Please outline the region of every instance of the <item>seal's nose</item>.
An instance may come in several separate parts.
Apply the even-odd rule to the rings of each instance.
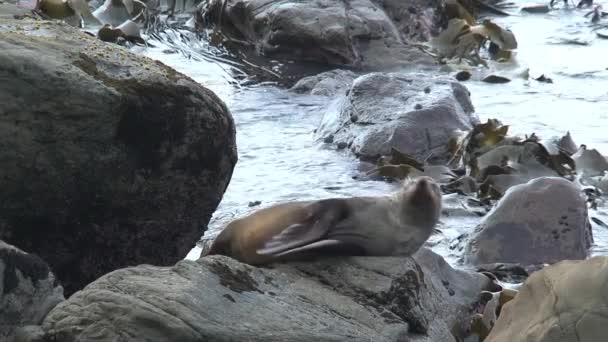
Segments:
[[[429,200],[433,196],[432,185],[435,182],[432,178],[425,176],[416,179],[413,185],[413,194],[412,198],[413,202],[423,203]]]
[[[415,185],[416,189],[426,189],[427,187],[431,187],[435,182],[431,177],[425,176],[421,176],[415,180],[416,184]]]
[[[427,177],[420,177],[417,181],[418,184],[416,185],[419,187],[424,187],[428,185],[429,179],[428,181]]]

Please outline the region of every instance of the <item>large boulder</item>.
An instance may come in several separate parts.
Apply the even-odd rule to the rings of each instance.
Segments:
[[[349,146],[358,156],[372,158],[390,154],[392,147],[421,160],[432,156],[430,160],[444,161],[449,157],[448,144],[456,130],[469,130],[479,120],[473,114],[474,110],[468,90],[461,84],[443,76],[435,77],[423,74],[381,73],[372,73],[360,77],[355,80],[347,94],[337,99],[335,105],[329,107],[317,132],[317,136],[324,141],[332,141],[336,144]]]
[[[442,18],[442,0],[388,0],[384,1],[362,0],[327,0],[307,1],[285,0],[213,0],[202,4],[202,17],[204,23],[213,25],[229,37],[228,41],[244,41],[254,46],[254,50],[266,57],[312,62],[336,66],[346,66],[363,69],[382,70],[389,67],[434,64],[434,60],[409,43],[411,41],[427,41],[436,31],[437,25]]]
[[[17,248],[0,241],[0,341],[12,341],[17,330],[23,326],[40,324],[48,312],[55,306],[64,299],[62,287],[56,284],[55,278],[46,263],[37,256],[23,252]]]
[[[223,102],[212,92],[194,81],[159,62],[136,55],[123,48],[102,42],[65,24],[31,19],[16,20],[11,16],[0,19],[0,197],[0,238],[25,250],[38,254],[49,263],[69,295],[109,271],[143,263],[171,265],[186,256],[201,235],[228,184],[236,161],[235,128],[231,115]]]
[[[585,199],[579,186],[565,179],[556,177],[542,177],[510,188],[492,211],[486,215],[467,242],[465,249],[465,261],[476,265],[492,263],[518,263],[524,265],[531,265],[556,262],[567,259],[585,259],[593,240]]]
[[[195,261],[181,261],[173,267],[159,267],[144,265],[115,271],[102,277],[55,308],[46,318],[42,326],[48,337],[57,341],[120,340],[120,336],[135,336],[142,341],[303,341],[456,341],[452,331],[457,331],[478,299],[480,292],[491,284],[487,276],[452,269],[440,256],[423,248],[415,257],[358,257],[328,258],[306,263],[275,264],[272,268],[255,268],[224,256],[208,256]]]
[[[595,257],[584,261],[563,261],[532,274],[520,289],[516,297],[503,307],[499,317],[486,342],[592,342],[605,341],[608,334],[608,257]]]

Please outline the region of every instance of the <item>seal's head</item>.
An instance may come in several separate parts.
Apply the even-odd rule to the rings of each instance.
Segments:
[[[441,213],[442,203],[441,191],[438,184],[431,177],[423,176],[404,182],[402,193],[402,202],[404,214],[415,226],[434,227],[439,219]]]

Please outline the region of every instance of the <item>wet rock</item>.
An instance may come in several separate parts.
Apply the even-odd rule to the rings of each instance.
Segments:
[[[305,77],[296,83],[291,89],[292,91],[300,93],[306,93],[314,95],[333,96],[340,94],[349,89],[353,81],[357,76],[354,72],[345,70],[336,69],[331,71],[321,73],[317,75]]]
[[[595,257],[584,261],[564,261],[545,268],[540,271],[533,273],[520,289],[516,297],[504,306],[499,317],[486,342],[513,342],[536,341],[567,342],[588,342],[603,341],[608,334],[608,300],[606,295],[608,280],[608,257]]]
[[[585,145],[581,145],[577,152],[572,155],[572,159],[574,160],[576,167],[577,172],[586,176],[590,176],[590,177],[603,175],[605,171],[608,171],[608,160],[595,149],[588,149]]]
[[[29,325],[27,326],[21,327],[16,330],[15,335],[13,342],[49,342],[46,340],[44,331],[41,326],[33,325]]]
[[[442,186],[442,190],[452,193],[456,192],[463,194],[472,194],[478,192],[478,186],[477,182],[473,177],[467,176],[462,176]]]
[[[550,6],[547,4],[530,4],[532,5],[527,5],[522,7],[521,10],[522,12],[533,13],[546,13],[550,12]]]
[[[567,259],[585,259],[593,240],[584,197],[579,187],[566,179],[555,177],[543,177],[510,188],[492,211],[483,219],[467,243],[465,250],[465,261],[476,265],[492,263],[518,263],[525,266],[546,263],[553,263]]]
[[[513,283],[519,283],[525,281],[528,277],[531,272],[525,267],[519,264],[505,263],[496,263],[492,264],[479,265],[477,268],[477,271],[492,275],[497,279],[504,282]],[[533,270],[535,268],[529,267]]]
[[[367,341],[456,341],[450,330],[461,323],[477,300],[479,293],[489,285],[489,279],[481,274],[454,270],[439,256],[424,248],[414,257],[371,257],[329,258],[307,263],[277,264],[270,268],[255,268],[222,256],[205,257],[195,261],[182,260],[173,267],[157,267],[145,265],[118,270],[102,277],[54,309],[46,318],[42,326],[51,338],[61,334],[82,340],[92,339],[112,341],[123,336],[138,336],[141,340],[168,341]]]
[[[469,71],[459,71],[455,76],[456,80],[461,81],[466,81],[470,79],[472,75]]]
[[[579,148],[573,139],[569,131],[565,135],[561,136],[554,136],[549,138],[547,143],[543,143],[546,149],[553,155],[558,154],[559,150],[563,151],[569,155],[572,155],[577,152]]]
[[[98,38],[103,41],[117,43],[123,45],[127,42],[139,43],[140,44],[145,44],[145,42],[141,36],[139,27],[134,21],[128,20],[122,24],[116,27],[112,27],[107,24],[100,28],[97,34]]]
[[[36,255],[26,253],[13,246],[0,241],[0,341],[13,341],[17,329],[22,326],[40,324],[42,320],[50,310],[64,299],[62,287],[56,284],[55,278],[47,264]]]
[[[171,265],[186,256],[198,239],[225,191],[236,161],[235,128],[231,115],[222,101],[213,93],[196,82],[159,62],[133,54],[123,48],[102,42],[67,25],[56,22],[8,19],[0,21],[0,167],[0,239],[40,256],[49,264],[69,295],[102,275],[115,269],[143,263]]]
[[[577,147],[573,140],[569,131],[568,131],[565,136],[562,137],[559,141],[558,146],[562,149],[567,153],[569,154],[573,154],[577,151]]]
[[[248,207],[253,207],[257,206],[261,204],[261,201],[257,200],[255,201],[251,201],[248,203]]]
[[[594,186],[595,186],[600,189],[603,193],[608,193],[608,172],[605,172],[603,176],[592,177],[588,179],[589,183]]]
[[[553,84],[553,80],[551,78],[547,77],[544,74],[534,79],[537,81],[543,83]]]
[[[365,69],[382,70],[389,67],[425,64],[434,64],[434,60],[413,46],[407,44],[407,41],[427,41],[437,29],[437,25],[443,16],[442,2],[434,0],[385,1],[379,2],[371,0],[324,0],[303,2],[291,0],[213,0],[200,6],[202,22],[219,28],[224,35],[249,42],[260,55],[272,58],[284,58],[289,60],[306,61],[335,66],[348,66]]]
[[[505,77],[496,75],[489,75],[482,79],[483,82],[494,84],[500,84],[509,83],[511,80]]]
[[[374,158],[378,156],[390,154],[392,147],[419,160],[425,160],[431,155],[430,161],[445,161],[448,157],[448,143],[455,130],[469,130],[477,120],[473,114],[473,106],[466,88],[449,77],[431,77],[421,74],[383,73],[372,73],[360,77],[355,80],[348,94],[337,99],[327,111],[317,132],[317,139],[323,139],[330,135],[334,135],[334,142],[346,142],[356,154],[363,158]],[[431,93],[424,92],[425,87],[430,87]],[[351,117],[357,116],[356,122],[352,122]]]

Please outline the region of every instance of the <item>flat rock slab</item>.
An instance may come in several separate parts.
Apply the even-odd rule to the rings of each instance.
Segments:
[[[437,254],[423,248],[415,257],[359,257],[322,259],[308,263],[277,264],[270,268],[251,267],[224,256],[212,256],[193,261],[181,261],[173,267],[157,267],[144,265],[115,271],[99,279],[54,309],[44,320],[43,329],[58,341],[117,340],[127,337],[136,337],[140,341],[345,341],[455,341],[451,329],[462,324],[480,292],[490,284],[488,278],[480,274],[454,270]]]

